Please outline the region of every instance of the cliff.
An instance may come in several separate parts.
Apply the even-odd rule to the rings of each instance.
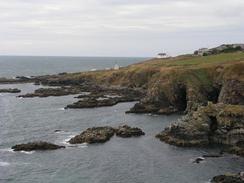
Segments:
[[[226,53],[201,57],[203,56],[186,55],[164,59],[153,59],[116,70],[87,72],[67,74],[49,76],[35,77],[36,82],[40,82],[47,85],[80,85],[85,83],[89,83],[106,86],[120,86],[132,88],[140,88],[147,91],[147,93],[144,98],[130,110],[127,112],[144,113],[149,113],[168,114],[176,112],[186,112],[197,109],[198,105],[206,105],[208,101],[217,102],[222,102],[228,104],[244,104],[244,52],[236,52],[234,53]]]

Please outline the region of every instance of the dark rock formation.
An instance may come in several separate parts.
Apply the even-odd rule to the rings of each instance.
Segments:
[[[107,141],[114,135],[115,131],[112,127],[107,127],[108,126],[104,127],[97,127],[89,128],[83,132],[81,134],[74,137],[69,140],[69,143],[73,144],[86,143],[92,144],[93,143],[103,143]]]
[[[116,128],[116,132],[115,132],[117,136],[125,138],[132,137],[136,137],[141,136],[146,134],[139,128],[135,127],[135,128],[125,125],[122,126],[119,126],[117,130]]]
[[[69,108],[92,108],[97,107],[112,106],[118,103],[118,100],[114,99],[108,99],[98,100],[94,98],[86,98],[83,100],[79,100],[79,101],[72,104],[68,105],[65,107],[66,109]]]
[[[61,146],[54,144],[51,143],[40,141],[36,142],[32,142],[25,144],[19,144],[12,147],[13,150],[16,151],[26,151],[43,150],[54,150],[62,148],[66,148],[63,146]]]
[[[9,88],[7,89],[0,89],[0,93],[19,93],[22,91],[16,88],[12,88],[14,89],[10,88]]]
[[[244,138],[244,106],[238,105],[214,104],[210,103],[204,107],[199,107],[197,111],[191,113],[181,119],[181,122],[172,125],[156,136],[158,138],[162,141],[175,145],[180,146],[205,146],[211,144],[218,144],[230,146],[232,150],[229,152],[240,152],[236,154],[243,154],[243,148],[241,140]]]
[[[204,161],[205,158],[201,157],[199,157],[197,158],[192,162],[198,164],[203,161]]]
[[[212,178],[211,183],[244,183],[244,177],[243,173],[238,173],[240,174],[232,174],[220,175],[213,177],[213,180]]]
[[[243,81],[231,80],[226,80],[223,84],[223,86],[220,92],[219,98],[218,101],[219,102],[227,104],[240,105],[244,105],[244,83]]]
[[[79,88],[75,87],[60,87],[58,88],[40,88],[36,90],[35,91],[34,93],[30,93],[23,95],[17,96],[20,97],[28,98],[37,97],[41,97],[58,96],[62,96],[67,95],[78,94],[80,92]]]
[[[77,97],[75,98],[82,98],[82,100],[79,100],[79,101],[72,104],[66,106],[66,108],[92,108],[97,107],[112,106],[118,104],[116,103],[126,102],[139,101],[143,94],[141,91],[127,88],[101,88],[99,92],[91,92],[88,94],[84,94],[80,95]]]

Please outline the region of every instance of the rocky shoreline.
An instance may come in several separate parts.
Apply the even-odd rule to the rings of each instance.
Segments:
[[[185,55],[163,60],[155,59],[116,70],[75,73],[65,73],[61,74],[32,77],[19,77],[15,79],[0,78],[0,84],[19,83],[31,83],[45,85],[51,88],[39,88],[33,93],[18,96],[23,98],[34,97],[63,96],[68,95],[76,95],[78,101],[72,104],[68,104],[65,108],[89,108],[111,106],[121,102],[139,101],[125,113],[146,113],[163,114],[182,113],[187,114],[180,121],[171,125],[156,136],[162,141],[174,145],[184,147],[197,147],[208,146],[214,144],[226,146],[224,151],[242,156],[244,156],[244,78],[243,69],[244,71],[244,53],[239,51],[232,53],[224,53],[201,57],[202,56]],[[117,129],[110,127],[96,127],[88,129],[70,140],[69,143],[103,143],[109,140],[114,135],[125,137],[145,135],[140,129],[123,126]]]

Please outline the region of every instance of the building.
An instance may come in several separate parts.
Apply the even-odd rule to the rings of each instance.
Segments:
[[[115,64],[114,69],[115,70],[119,70],[120,66],[117,64]]]
[[[207,48],[201,48],[197,50],[193,53],[196,55],[200,55],[203,56],[205,52],[206,53],[210,50]]]

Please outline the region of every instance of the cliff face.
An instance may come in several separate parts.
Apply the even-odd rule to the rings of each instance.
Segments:
[[[201,57],[199,56],[186,55],[164,59],[154,59],[122,68],[118,70],[87,72],[50,76],[46,76],[35,78],[40,82],[49,85],[83,85],[88,83],[91,85],[108,85],[106,86],[117,85],[132,88],[140,88],[147,91],[147,94],[131,109],[127,112],[140,113],[149,113],[168,114],[176,112],[188,112],[194,110],[196,110],[199,105],[206,105],[208,101],[216,102],[220,102],[228,104],[236,104],[243,105],[244,101],[244,86],[244,52],[236,52],[234,53],[227,53]]]
[[[159,139],[173,145],[182,146],[203,146],[211,144],[215,144],[228,145],[233,153],[244,155],[244,106],[240,105],[218,104],[208,103],[208,106],[200,106],[197,111],[190,113],[181,119],[180,122],[174,124],[170,127],[166,128],[164,131],[157,135]]]

